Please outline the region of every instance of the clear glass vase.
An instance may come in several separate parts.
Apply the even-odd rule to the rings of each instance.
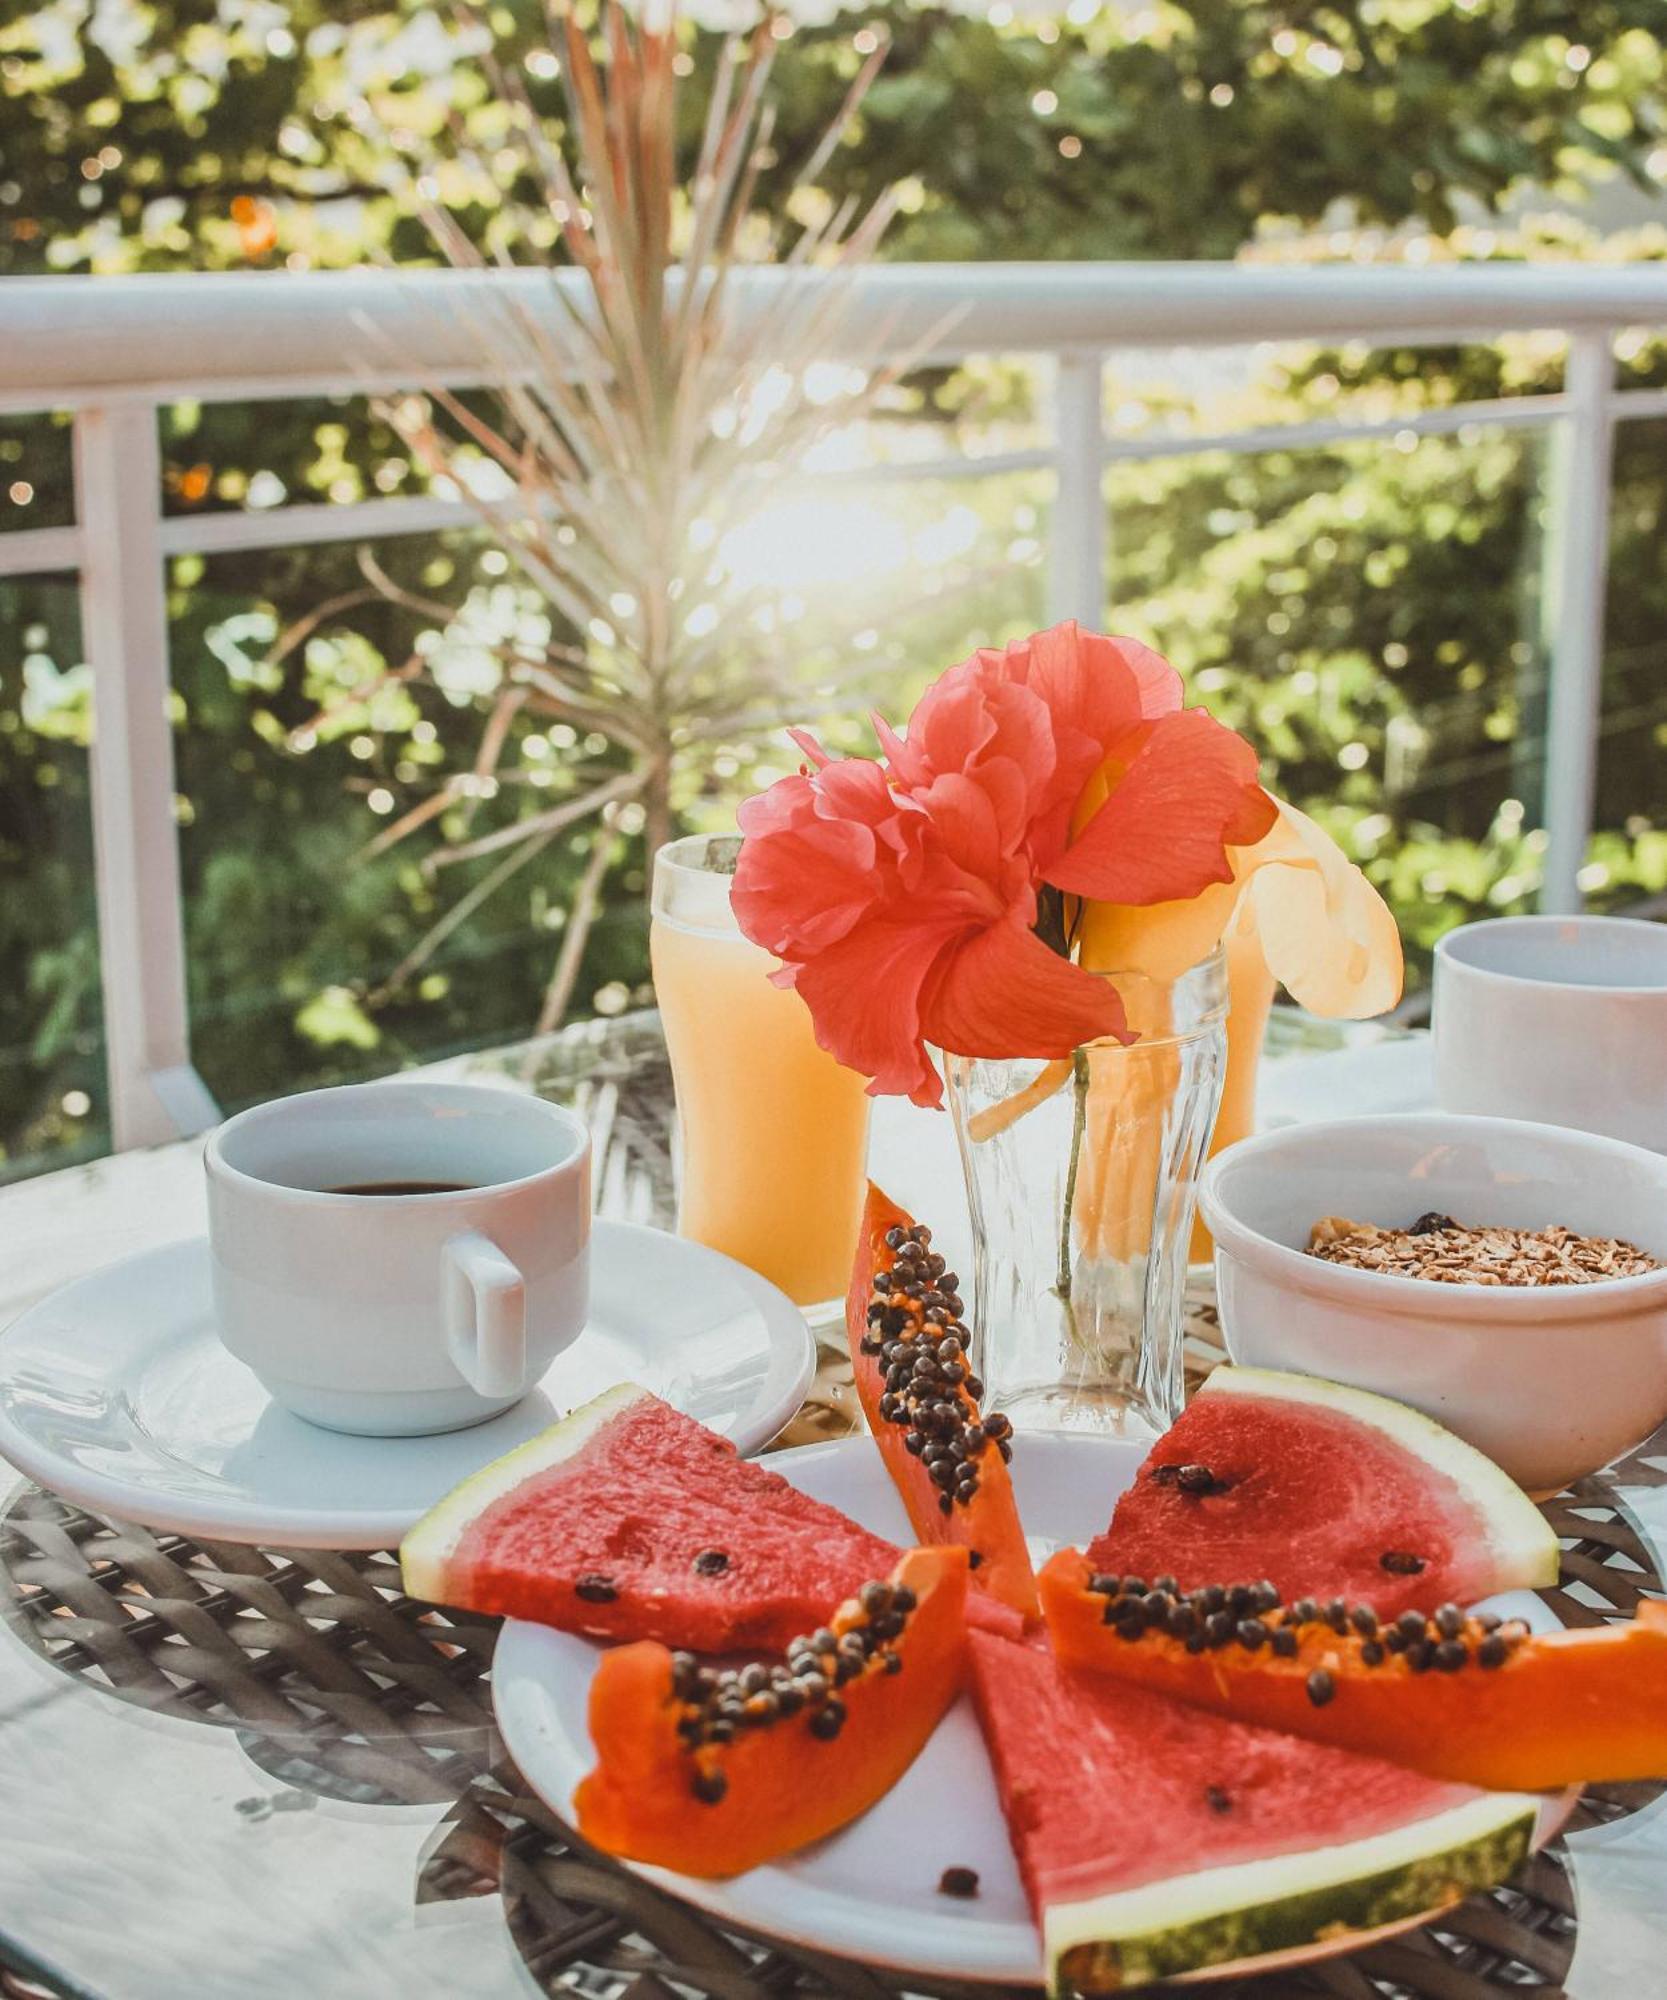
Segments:
[[[974,1239],[974,1363],[985,1384],[984,1406],[1005,1412],[1017,1428],[1087,1430],[1140,1437],[1162,1430],[1179,1414],[1182,1398],[1183,1297],[1198,1178],[1219,1105],[1226,1052],[1227,979],[1219,951],[1171,983],[1108,972],[1140,1037],[1133,1045],[1096,1041],[1061,1061],[946,1058],[947,1081],[966,1182]]]

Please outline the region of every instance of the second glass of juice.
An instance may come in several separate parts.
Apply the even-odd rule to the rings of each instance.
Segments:
[[[735,1258],[779,1286],[799,1305],[814,1305],[841,1298],[848,1282],[864,1197],[869,1105],[864,1078],[840,1065],[815,1043],[809,1012],[796,993],[770,983],[776,960],[739,933],[728,893],[740,842],[736,836],[692,836],[663,846],[655,860],[650,941],[653,977],[673,1073],[680,1147],[679,1233]]]

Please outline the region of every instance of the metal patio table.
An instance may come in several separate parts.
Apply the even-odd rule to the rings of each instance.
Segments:
[[[488,1684],[496,1623],[405,1600],[393,1557],[213,1544],[94,1517],[0,1472],[0,1968],[0,1993],[89,1995],[104,2000],[428,2000],[573,1992],[589,2000],[787,2000],[826,1992],[861,2000],[943,1988],[730,1932],[571,1841],[506,1761],[493,1726]],[[1667,2000],[1667,1807],[1656,1784],[1589,1793],[1569,1831],[1508,1886],[1466,1902],[1426,1929],[1331,1963],[1209,1990],[1266,2000],[1315,1993],[1343,2000],[1470,2000],[1505,1992],[1595,2000]],[[612,1216],[665,1223],[671,1214],[670,1079],[655,1017],[636,1014],[446,1067],[544,1091],[582,1108],[596,1133],[598,1206]],[[201,1228],[199,1141],[62,1172],[0,1193],[0,1313],[110,1257]],[[1594,1623],[1660,1591],[1667,1536],[1667,1431],[1620,1466],[1549,1504],[1566,1552],[1556,1608],[1567,1623]],[[946,1119],[887,1104],[875,1111],[874,1172],[954,1245],[961,1200]],[[852,1424],[848,1372],[830,1343],[812,1397],[780,1442],[834,1436]],[[1206,1285],[1189,1301],[1189,1365],[1206,1369],[1220,1354]],[[1337,1044],[1340,1033],[1277,1016],[1270,1056]]]

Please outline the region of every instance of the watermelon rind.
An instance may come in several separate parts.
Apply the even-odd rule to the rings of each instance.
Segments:
[[[1373,1429],[1458,1487],[1483,1521],[1490,1551],[1495,1590],[1552,1588],[1560,1578],[1560,1543],[1541,1511],[1497,1464],[1432,1418],[1391,1398],[1322,1378],[1284,1371],[1225,1364],[1215,1369],[1200,1387],[1198,1396],[1266,1397],[1328,1410]]]
[[[1300,1948],[1345,1932],[1364,1932],[1439,1909],[1512,1875],[1530,1852],[1539,1802],[1525,1794],[1484,1794],[1430,1816],[1364,1838],[1322,1843],[1312,1849],[1201,1870],[1136,1888],[1046,1907],[1042,1928],[1050,1994],[1067,1997],[1112,1993],[1205,1968]]]
[[[637,1384],[621,1383],[599,1395],[524,1444],[499,1457],[453,1489],[409,1530],[398,1551],[405,1593],[427,1602],[446,1603],[449,1593],[448,1570],[462,1537],[485,1511],[531,1479],[580,1454],[603,1426],[652,1393]]]

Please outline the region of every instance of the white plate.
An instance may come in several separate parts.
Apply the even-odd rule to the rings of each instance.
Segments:
[[[741,1929],[930,1977],[1033,1985],[1041,1978],[1041,1952],[1007,1836],[983,1742],[969,1699],[960,1700],[899,1784],[860,1819],[813,1847],[726,1881],[708,1881],[633,1863],[636,1873]],[[531,1786],[559,1816],[571,1821],[573,1789],[596,1761],[585,1721],[590,1680],[603,1648],[579,1637],[511,1619],[501,1632],[491,1674],[495,1709],[509,1752]],[[1036,1558],[1099,1532],[1149,1447],[1119,1440],[1039,1434],[1025,1436],[1013,1464],[1017,1494]],[[774,1454],[769,1464],[811,1496],[838,1506],[871,1531],[906,1544],[913,1536],[876,1449],[865,1436]],[[936,1890],[945,1867],[970,1866],[980,1875],[977,1899],[956,1902]],[[1374,1933],[1253,1962],[1259,1969],[1361,1947]],[[1513,1593],[1493,1606],[1543,1626],[1557,1622],[1531,1593]],[[1555,1817],[1543,1812],[1536,1843],[1548,1839],[1566,1811]],[[1239,1976],[1247,1966],[1210,1968],[1205,1978]]]
[[[802,1314],[776,1288],[726,1257],[656,1230],[598,1220],[593,1235],[591,1312],[584,1332],[522,1403],[485,1424],[432,1437],[365,1439],[314,1427],[275,1405],[253,1375],[222,1348],[213,1330],[207,1241],[194,1239],[122,1260],[65,1287],[23,1314],[0,1339],[0,1455],[41,1484],[88,1508],[190,1535],[291,1547],[386,1549],[454,1485],[596,1394],[623,1380],[636,1381],[750,1452],[766,1443],[799,1409],[814,1370],[814,1345]]]

